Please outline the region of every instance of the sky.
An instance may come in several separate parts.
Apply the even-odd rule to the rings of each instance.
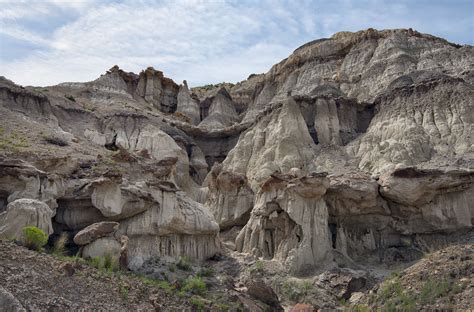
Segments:
[[[376,29],[409,28],[442,37],[454,43],[474,45],[474,0],[415,0],[411,1],[359,0],[332,0],[328,1],[310,0],[239,0],[177,0],[171,1],[119,0],[40,0],[36,1],[0,0],[0,75],[22,85],[47,86],[67,81],[78,82],[94,80],[115,64],[124,70],[137,73],[151,65],[179,83],[186,78],[190,86],[222,82],[236,82],[246,79],[250,74],[266,72],[274,64],[287,57],[298,47],[311,40],[328,37],[339,31],[357,31],[371,27]]]

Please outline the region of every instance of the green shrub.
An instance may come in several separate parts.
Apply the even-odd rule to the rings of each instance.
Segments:
[[[200,270],[197,274],[198,276],[205,277],[210,277],[214,275],[214,269],[211,267],[204,267],[200,269]]]
[[[165,291],[169,294],[170,294],[175,290],[175,286],[172,285],[168,282],[163,280],[161,281],[157,281],[156,284],[157,286]]]
[[[121,282],[120,281],[119,287],[119,291],[121,296],[124,301],[127,301],[128,299],[129,287],[125,284]]]
[[[65,98],[71,101],[76,102],[75,98],[71,95],[65,95]]]
[[[250,272],[253,273],[263,272],[264,270],[264,265],[263,261],[259,260],[257,260],[249,269]]]
[[[87,263],[91,266],[97,269],[102,270],[104,267],[104,262],[102,258],[100,257],[94,257],[87,259]]]
[[[197,308],[198,311],[200,311],[204,310],[206,304],[205,303],[204,299],[198,296],[195,295],[191,297],[189,301],[193,306]]]
[[[16,153],[21,151],[24,147],[25,148],[29,147],[28,138],[25,136],[19,133],[13,131],[8,134],[5,133],[3,127],[1,132],[0,130],[0,150],[4,150],[14,152]]]
[[[184,281],[184,285],[181,289],[182,291],[199,295],[203,295],[206,293],[207,289],[205,282],[200,278],[202,277],[189,277]]]
[[[110,254],[106,254],[103,259],[104,265],[103,264],[104,269],[111,271],[116,271],[118,268],[117,263],[114,259]]]
[[[28,248],[34,250],[41,250],[42,247],[47,244],[48,240],[48,235],[42,230],[34,226],[27,226],[29,227],[24,227],[22,230],[24,237],[24,239],[23,244]]]
[[[186,271],[191,271],[192,267],[191,266],[190,259],[188,257],[184,256],[185,257],[180,257],[180,258],[177,264],[176,265],[177,268]]]
[[[310,296],[312,291],[314,288],[310,281],[305,281],[301,282],[290,280],[283,281],[282,288],[281,288],[283,296],[293,303],[305,303],[306,299]]]

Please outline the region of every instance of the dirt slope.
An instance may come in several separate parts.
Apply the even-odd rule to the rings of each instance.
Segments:
[[[75,273],[71,276],[67,276],[64,266],[65,261],[61,261],[50,255],[29,250],[9,242],[0,242],[0,286],[13,295],[25,309],[35,311],[182,311],[191,310],[191,305],[184,299],[169,295],[163,290],[153,286],[147,285],[135,277],[121,275],[113,276],[85,265],[74,265]]]

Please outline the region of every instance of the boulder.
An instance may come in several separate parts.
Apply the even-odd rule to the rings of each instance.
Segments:
[[[121,251],[121,245],[115,238],[111,237],[103,237],[95,240],[91,243],[84,246],[82,250],[82,257],[87,259],[88,258],[93,258],[97,257],[102,258],[108,256],[112,258],[114,263],[118,264],[119,262]]]
[[[93,190],[91,197],[92,205],[97,208],[103,216],[115,220],[119,220],[131,217],[135,215],[143,212],[150,208],[153,203],[153,201],[145,191],[144,193],[138,185],[129,185],[113,179],[107,178],[99,178],[91,183]]]
[[[22,312],[26,311],[26,310],[16,298],[7,290],[0,286],[0,311],[11,312]]]
[[[6,211],[0,214],[0,237],[7,238],[14,238],[19,239],[23,236],[22,229],[27,226],[34,226],[44,231],[48,236],[53,233],[52,223],[51,219],[53,215],[53,211],[43,202],[33,199],[18,199],[8,204]]]
[[[261,280],[251,280],[246,285],[247,289],[247,293],[252,297],[267,304],[275,311],[283,311],[283,309],[274,290],[264,282]]]
[[[112,235],[117,230],[119,226],[119,222],[103,221],[104,222],[95,223],[83,229],[76,234],[74,238],[74,242],[78,245],[86,245],[99,238]]]

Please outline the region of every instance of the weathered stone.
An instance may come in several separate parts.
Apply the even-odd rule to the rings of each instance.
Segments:
[[[115,238],[111,237],[103,237],[95,240],[91,243],[84,246],[82,250],[82,258],[91,258],[100,257],[98,258],[110,257],[115,264],[119,263],[120,254],[121,250],[121,246],[119,242]]]
[[[117,222],[104,221],[104,222],[95,223],[83,229],[76,234],[74,238],[74,242],[78,245],[84,245],[88,244],[97,239],[102,237],[111,235],[119,228],[119,223]]]
[[[229,126],[238,121],[238,116],[233,103],[231,97],[225,89],[226,88],[221,88],[215,97],[213,98],[206,118],[203,119],[199,125],[199,127],[209,128],[209,129]]]
[[[199,124],[201,120],[200,115],[199,103],[194,99],[192,98],[188,88],[187,82],[183,80],[183,85],[179,86],[179,91],[177,97],[177,107],[176,111],[179,112],[190,119],[191,123],[195,125]]]
[[[254,298],[267,304],[275,311],[284,311],[280,303],[276,294],[271,287],[266,284],[261,280],[254,280],[250,281],[246,284],[247,289],[247,293]]]
[[[22,312],[26,311],[26,310],[16,298],[8,291],[2,287],[0,285],[0,309],[1,311],[10,312]]]
[[[40,201],[32,199],[19,199],[8,204],[6,211],[0,214],[0,237],[20,239],[23,237],[22,228],[29,226],[34,226],[45,232],[48,236],[53,233],[52,223],[51,220],[53,213],[51,209],[44,203]]]

